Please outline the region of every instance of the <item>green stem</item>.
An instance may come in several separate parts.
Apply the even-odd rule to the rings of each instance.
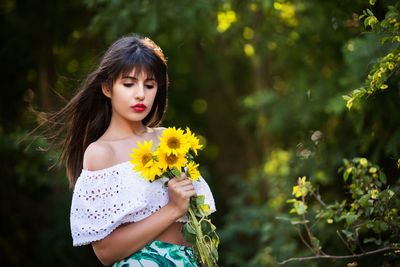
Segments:
[[[202,263],[206,263],[207,267],[214,267],[213,261],[207,246],[204,243],[204,236],[202,232],[200,223],[197,219],[192,207],[189,207],[188,211],[189,213],[190,220],[193,221],[194,226],[196,234],[196,247],[200,255]]]

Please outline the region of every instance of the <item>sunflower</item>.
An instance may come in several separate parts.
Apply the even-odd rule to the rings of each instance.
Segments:
[[[132,148],[133,153],[130,155],[132,159],[130,162],[133,166],[133,170],[139,172],[143,175],[145,179],[150,181],[154,181],[157,176],[161,175],[162,171],[159,164],[155,159],[151,151],[152,149],[152,139],[148,143],[145,140],[143,144],[138,141],[138,148]]]
[[[198,181],[200,176],[200,171],[199,173],[198,168],[199,164],[196,164],[196,163],[192,161],[187,164],[187,171],[191,180],[194,181]]]
[[[182,129],[173,127],[170,127],[163,131],[163,132],[160,138],[160,140],[159,147],[162,152],[168,154],[166,155],[171,155],[171,154],[179,157],[179,155],[184,155],[189,152],[190,144],[184,134]]]
[[[155,180],[157,176],[161,176],[162,174],[162,170],[158,162],[154,160],[150,160],[141,171],[142,176],[147,180],[151,182]]]
[[[201,148],[204,146],[199,144],[199,140],[195,135],[191,133],[190,129],[187,126],[185,134],[187,140],[190,145],[190,147],[194,152],[197,157],[197,150],[203,149]]]
[[[186,164],[187,160],[184,154],[180,154],[176,155],[172,154],[168,154],[160,149],[160,146],[155,153],[158,158],[160,168],[164,171],[168,169],[169,167],[170,171],[173,167],[175,167],[179,170],[181,170],[184,165]]]

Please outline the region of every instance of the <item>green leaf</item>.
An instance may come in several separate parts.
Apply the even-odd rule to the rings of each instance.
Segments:
[[[177,177],[180,177],[181,175],[181,171],[177,169],[179,168],[174,167],[171,169],[171,171],[173,174],[174,175]]]
[[[195,234],[196,234],[196,232],[193,225],[191,223],[187,223],[186,224],[185,223],[183,227],[188,233]]]
[[[358,238],[357,237],[356,233],[346,230],[341,230],[342,233],[346,235],[344,236],[346,236],[347,240],[354,241]]]
[[[371,199],[371,195],[372,194],[368,193],[364,195],[358,200],[358,202],[360,205],[360,206],[364,207],[368,206],[369,202],[370,197]]]
[[[294,218],[290,220],[290,223],[293,225],[301,224],[305,224],[309,222],[308,220],[303,220],[296,218]]]
[[[389,199],[393,197],[395,193],[391,190],[390,189],[386,189],[388,190],[385,190],[389,196]]]
[[[380,172],[380,173],[379,177],[382,183],[385,184],[387,183],[387,178],[384,172]]]
[[[204,204],[205,200],[205,196],[203,195],[198,195],[198,197],[197,195],[195,199],[196,203],[196,207],[197,206]]]
[[[318,251],[322,250],[321,249],[319,238],[318,240],[317,238],[313,236],[311,239],[311,244],[314,249]]]
[[[185,224],[182,229],[182,230],[185,240],[192,244],[195,244],[196,242],[196,235],[189,232],[185,230]]]
[[[351,168],[347,168],[343,175],[343,176],[345,183],[347,181],[349,176],[352,172],[353,168],[349,167]]]
[[[213,242],[215,247],[218,248],[220,242],[219,237],[216,233],[215,231],[211,233],[210,236]]]
[[[386,222],[382,221],[380,221],[379,224],[380,230],[383,231],[387,231],[389,228],[388,224]]]
[[[370,238],[365,238],[363,241],[363,243],[373,243],[379,246],[382,244],[382,240],[381,239],[377,239],[372,237]]]
[[[351,99],[351,97],[347,95],[343,95],[342,98],[347,101]]]
[[[369,229],[373,228],[374,226],[373,222],[369,221],[366,223],[366,227]]]
[[[307,211],[307,207],[308,209],[307,205],[303,202],[299,202],[298,205],[296,205],[295,209],[297,214],[300,215],[302,215],[306,213]]]
[[[190,223],[185,223],[182,228],[182,232],[184,236],[185,240],[192,244],[196,244],[196,233],[193,227]]]
[[[286,217],[279,216],[275,217],[275,219],[285,221],[291,221],[291,218],[290,217]]]
[[[345,214],[341,216],[340,216],[339,220],[343,220],[343,219],[345,220],[347,225],[350,225],[357,220],[359,216],[358,214],[354,214],[353,212],[349,212]]]
[[[205,219],[202,219],[200,222],[201,230],[203,234],[207,235],[211,233],[213,231],[212,226],[210,221]]]

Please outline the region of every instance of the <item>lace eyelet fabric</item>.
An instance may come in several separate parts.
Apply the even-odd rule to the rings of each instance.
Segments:
[[[169,180],[164,177],[153,182],[149,182],[145,180],[136,172],[132,170],[132,165],[127,161],[102,170],[94,171],[83,170],[78,178],[74,188],[71,205],[70,220],[72,237],[74,246],[84,245],[104,238],[120,225],[126,223],[140,221],[160,209],[168,203],[168,190],[164,183]],[[212,212],[216,212],[215,203],[212,194],[208,185],[204,179],[200,177],[199,181],[194,181],[193,185],[196,191],[197,195],[205,195],[205,203],[209,204]],[[187,217],[183,216],[176,221],[180,222],[187,222]]]

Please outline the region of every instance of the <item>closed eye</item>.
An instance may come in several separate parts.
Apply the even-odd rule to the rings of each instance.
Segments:
[[[152,89],[156,86],[152,85],[146,85],[146,88],[148,89]]]
[[[135,84],[133,83],[124,83],[122,84],[126,87],[131,87]]]

